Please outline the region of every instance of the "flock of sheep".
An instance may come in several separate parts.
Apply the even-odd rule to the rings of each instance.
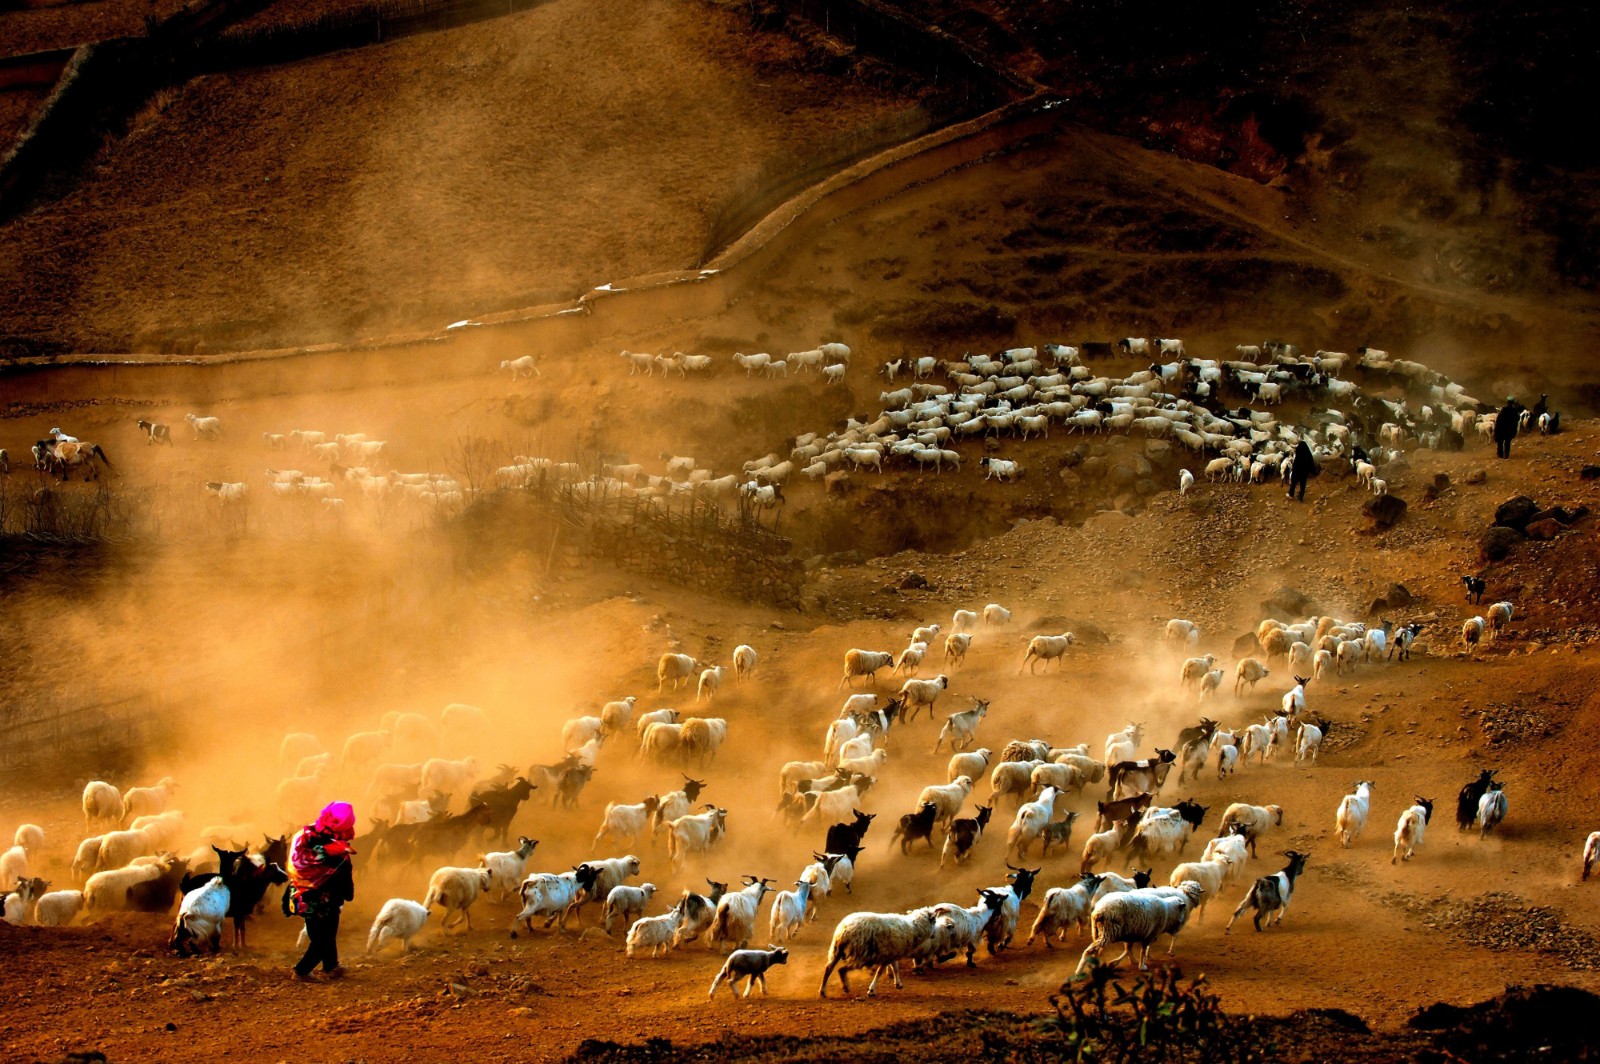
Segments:
[[[950,676],[920,677],[929,646],[940,639],[949,668],[963,664],[975,641],[1020,648],[1023,668],[1062,658],[1076,642],[1070,633],[1012,640],[1010,610],[993,603],[914,630],[901,652],[848,649],[839,686],[874,685],[886,669],[899,683],[886,694],[853,691],[819,735],[822,759],[778,765],[778,815],[791,825],[799,871],[786,889],[755,875],[736,888],[706,877],[710,890],[685,889],[661,912],[655,882],[635,882],[652,863],[669,876],[710,872],[730,834],[760,829],[730,823],[729,809],[699,800],[719,751],[740,729],[725,718],[640,709],[635,695],[563,724],[560,761],[485,776],[476,757],[390,760],[494,736],[493,718],[477,707],[454,703],[437,716],[391,712],[372,730],[348,735],[335,753],[306,732],[284,737],[276,824],[306,824],[320,803],[362,782],[373,825],[355,844],[367,864],[409,878],[440,858],[418,900],[400,897],[382,904],[367,938],[369,952],[395,940],[406,950],[437,910],[445,931],[471,923],[471,910],[487,895],[518,900],[512,931],[560,925],[596,905],[607,934],[622,934],[628,957],[657,956],[700,940],[731,953],[711,984],[764,988],[768,968],[786,962],[791,940],[861,882],[864,840],[876,817],[874,788],[895,773],[893,752],[924,712],[936,721]],[[1405,661],[1418,632],[1315,616],[1296,623],[1265,620],[1255,633],[1261,657],[1245,657],[1234,666],[1234,697],[1244,699],[1283,662],[1294,680],[1275,709],[1230,728],[1204,715],[1163,746],[1150,743],[1142,722],[1109,734],[1096,758],[1087,742],[1061,748],[1039,738],[1015,737],[994,749],[977,746],[990,702],[946,713],[933,749],[952,749],[944,781],[926,781],[912,810],[899,816],[889,845],[908,855],[942,829],[939,866],[1004,865],[973,906],[945,900],[903,912],[849,912],[839,919],[828,946],[822,994],[835,973],[848,993],[850,971],[872,970],[869,995],[886,972],[900,986],[900,966],[926,967],[961,956],[972,967],[981,943],[992,956],[1008,949],[1052,851],[1079,852],[1078,863],[1041,897],[1024,947],[1041,937],[1052,950],[1075,929],[1090,934],[1079,971],[1119,943],[1146,967],[1151,946],[1176,936],[1232,887],[1240,891],[1230,921],[1250,911],[1257,930],[1282,922],[1309,855],[1290,850],[1280,871],[1252,873],[1258,843],[1285,823],[1282,806],[1231,803],[1197,861],[1182,859],[1211,810],[1192,800],[1160,805],[1171,772],[1195,781],[1214,757],[1218,781],[1275,758],[1313,767],[1332,722],[1307,708],[1307,686],[1326,671]],[[38,825],[23,824],[0,861],[7,921],[58,926],[124,909],[176,913],[172,942],[181,953],[218,942],[226,918],[242,948],[245,923],[281,879],[288,839],[235,823],[194,828],[174,805],[179,785],[169,778],[123,791],[97,780],[83,791],[86,837],[76,848],[72,871],[82,887],[57,891],[34,873],[46,840]],[[651,769],[680,773],[682,786],[605,805],[590,850],[664,844],[664,853],[591,858],[560,872],[536,870],[537,840],[524,835],[502,850],[521,806],[535,797],[570,811],[605,758],[632,755]],[[759,685],[758,652],[742,643],[724,666],[670,651],[656,661],[657,694],[693,688],[697,705],[713,706],[725,682]],[[1212,654],[1196,655],[1202,633],[1193,622],[1174,618],[1164,628],[1181,688],[1196,687],[1201,706],[1218,697],[1225,675]],[[1462,789],[1457,825],[1491,833],[1507,814],[1506,793],[1488,771]],[[1358,845],[1375,801],[1373,783],[1364,780],[1329,809],[1342,846]],[[1391,861],[1411,860],[1422,846],[1435,803],[1419,797],[1399,812]],[[1013,808],[1003,844],[984,844],[988,823]],[[234,840],[259,832],[265,843],[254,853]],[[1598,832],[1585,852],[1584,876],[1597,859]],[[472,849],[482,850],[475,867],[451,860]],[[1075,846],[1077,820],[1091,816],[1094,824]],[[1155,868],[1167,861],[1166,885],[1154,885]],[[984,778],[988,800],[969,809]],[[1103,799],[1088,800],[1090,785],[1104,785]]]

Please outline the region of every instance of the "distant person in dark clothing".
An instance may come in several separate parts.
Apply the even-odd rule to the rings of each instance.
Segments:
[[[1512,397],[1508,396],[1505,404],[1498,413],[1495,420],[1493,434],[1497,447],[1497,456],[1502,459],[1510,457],[1511,444],[1518,434],[1520,418],[1525,408]]]
[[[1288,479],[1288,498],[1295,499],[1298,490],[1298,499],[1303,502],[1307,481],[1319,471],[1308,443],[1302,441],[1297,444],[1291,461]]]

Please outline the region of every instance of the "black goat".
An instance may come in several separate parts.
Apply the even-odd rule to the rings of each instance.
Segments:
[[[137,883],[127,889],[127,908],[141,912],[167,913],[179,896],[180,885],[186,878],[188,861],[168,854],[161,866],[161,872],[156,878]]]
[[[223,876],[231,892],[227,915],[233,922],[235,950],[243,950],[246,945],[246,925],[270,887],[287,882],[288,876],[280,865],[274,862],[256,863],[257,858],[245,858],[236,864],[232,877]]]
[[[1463,787],[1459,793],[1456,817],[1459,830],[1463,831],[1471,828],[1477,819],[1479,802],[1488,789],[1497,770],[1482,770],[1477,778]]]
[[[1064,849],[1070,848],[1071,835],[1076,821],[1079,816],[1079,812],[1068,812],[1063,820],[1051,822],[1047,824],[1041,837],[1042,841],[1042,848],[1041,857],[1048,856],[1052,846],[1058,846]]]
[[[919,838],[923,840],[932,848],[931,835],[938,813],[937,806],[930,802],[924,802],[917,812],[903,815],[891,838],[891,846],[899,839],[902,856],[907,854],[913,841]]]
[[[851,850],[859,848],[876,814],[866,814],[857,810],[853,824],[833,824],[827,831],[824,853],[847,853]]]
[[[484,842],[498,841],[501,846],[508,845],[510,826],[521,804],[529,799],[536,787],[524,777],[518,776],[513,782],[474,793],[473,800],[487,806],[490,811],[483,833]]]
[[[1465,575],[1461,577],[1462,584],[1467,588],[1466,600],[1475,604],[1481,604],[1481,599],[1486,589],[1486,580],[1477,576]]]
[[[978,807],[975,817],[952,820],[941,856],[940,868],[943,868],[947,859],[952,859],[958,866],[970,859],[972,849],[981,837],[992,815],[992,804]]]

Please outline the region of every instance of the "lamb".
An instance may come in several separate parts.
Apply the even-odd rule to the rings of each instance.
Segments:
[[[1486,633],[1491,641],[1497,640],[1500,634],[1509,623],[1513,614],[1513,603],[1502,601],[1494,604],[1490,607],[1485,616],[1486,624]]]
[[[674,870],[680,869],[689,855],[708,852],[718,842],[725,831],[726,809],[708,806],[708,812],[700,814],[683,816],[671,821],[668,842],[669,859]],[[851,787],[852,798],[857,797]]]
[[[1348,848],[1364,829],[1369,812],[1371,794],[1375,784],[1370,781],[1358,781],[1354,794],[1343,796],[1336,812],[1336,827],[1342,846]]]
[[[919,670],[928,648],[928,642],[913,642],[901,652],[894,669],[894,673],[903,673],[914,676]]]
[[[526,875],[526,865],[539,842],[519,835],[517,850],[511,851],[487,852],[480,857],[480,865],[490,873],[490,885],[498,888],[498,899],[505,902],[516,890]]]
[[[732,658],[736,682],[742,683],[749,679],[757,663],[757,653],[754,648],[746,644],[741,644],[735,648]]]
[[[876,779],[889,755],[886,749],[878,749],[865,756],[852,758],[841,758],[838,763],[838,769],[841,775],[846,774]]]
[[[83,891],[73,890],[64,890],[46,893],[40,897],[35,904],[35,920],[42,926],[69,926],[85,906],[85,897]]]
[[[972,777],[962,775],[945,785],[931,785],[924,788],[917,800],[919,806],[925,803],[933,803],[937,811],[935,822],[947,825],[958,816],[963,805],[973,790],[974,784]]]
[[[738,998],[738,982],[742,979],[746,980],[743,997],[748,998],[759,980],[763,998],[767,993],[765,973],[772,965],[787,963],[788,951],[781,946],[766,950],[740,949],[730,954],[718,974],[714,977],[707,999],[714,999],[716,990],[722,982],[727,981],[731,993]]]
[[[699,667],[699,662],[689,655],[668,652],[662,655],[658,662],[657,670],[658,682],[658,694],[662,691],[665,683],[670,679],[673,683],[674,690],[694,677]]]
[[[769,880],[746,875],[744,879],[745,886],[738,891],[725,894],[718,902],[708,939],[713,948],[723,943],[729,944],[731,949],[744,949],[755,931],[755,919],[759,904],[764,894],[772,890]]]
[[[1029,642],[1023,662],[1018,671],[1019,676],[1025,667],[1033,674],[1038,663],[1056,660],[1059,666],[1064,666],[1064,656],[1067,648],[1075,643],[1075,637],[1070,631],[1055,636],[1045,635],[1033,637]]]
[[[675,906],[669,913],[659,916],[639,918],[629,927],[626,938],[626,955],[631,959],[637,951],[650,948],[652,957],[658,957],[664,952],[669,952],[674,945],[682,917],[679,905]]]
[[[921,911],[911,915],[860,912],[849,914],[835,927],[818,996],[825,998],[828,983],[837,970],[843,992],[849,993],[848,972],[863,968],[873,968],[874,974],[866,995],[874,997],[877,981],[886,970],[890,973],[897,989],[903,989],[898,968],[900,962],[913,958],[933,932],[936,918],[931,912]]]
[[[627,930],[641,917],[657,889],[655,884],[647,882],[636,886],[621,884],[615,886],[605,895],[603,920],[606,934],[611,936],[614,925]]]
[[[514,359],[502,360],[499,365],[500,370],[510,370],[513,383],[523,376],[531,377],[536,376],[542,376],[532,355],[525,355]]]
[[[202,940],[209,943],[210,951],[214,954],[220,951],[221,930],[231,904],[231,892],[220,876],[185,894],[176,919],[170,945],[183,957],[199,952],[196,944]]]
[[[911,679],[904,682],[899,693],[902,705],[901,710],[902,720],[914,720],[918,710],[925,707],[931,718],[935,703],[940,695],[949,685],[948,675],[941,674],[930,680]]]
[[[723,666],[718,665],[701,671],[698,681],[696,699],[697,703],[703,701],[709,702],[714,698],[726,671]]]
[[[1185,496],[1195,482],[1195,478],[1192,472],[1188,468],[1180,469],[1179,480],[1179,485],[1180,497]]]
[[[1184,927],[1190,914],[1203,898],[1203,888],[1196,882],[1186,882],[1174,889],[1150,888],[1107,895],[1095,903],[1090,922],[1092,938],[1081,959],[1075,974],[1081,973],[1092,956],[1098,959],[1107,945],[1121,942],[1126,948],[1111,964],[1116,965],[1137,945],[1141,948],[1139,967],[1141,971],[1148,970],[1148,952],[1155,941],[1164,934],[1172,936],[1171,955],[1178,934]]]
[[[447,913],[440,929],[447,932],[453,924],[465,921],[466,930],[471,931],[470,908],[479,897],[492,887],[492,871],[489,867],[467,868],[446,866],[438,869],[432,874],[423,903],[426,910],[438,906]],[[451,918],[458,913],[459,920]]]
[[[121,793],[112,785],[103,781],[94,780],[85,785],[82,801],[86,824],[86,834],[92,832],[98,827],[108,826],[114,829],[121,826],[125,817],[125,809]]]
[[[1505,817],[1507,810],[1507,803],[1501,784],[1493,781],[1479,801],[1476,818],[1480,828],[1480,839],[1493,830]]]
[[[1258,932],[1263,931],[1263,917],[1268,925],[1280,923],[1289,906],[1297,877],[1303,871],[1308,855],[1291,850],[1284,852],[1290,863],[1279,873],[1257,879],[1230,919],[1223,933],[1230,934],[1232,924],[1247,907],[1255,909],[1253,923]]]
[[[366,953],[371,954],[382,949],[383,945],[392,940],[400,941],[403,954],[411,949],[411,940],[423,930],[431,912],[426,906],[408,899],[390,899],[382,906],[371,927],[366,946]]]
[[[864,677],[874,682],[878,671],[893,664],[894,656],[891,652],[880,652],[857,649],[847,650],[845,657],[844,674],[838,686],[853,686],[854,678]]]
[[[1408,862],[1423,842],[1433,807],[1433,801],[1416,797],[1414,804],[1403,811],[1398,821],[1394,837],[1394,849],[1391,859],[1391,865],[1403,860]]]
[[[1236,825],[1240,825],[1252,858],[1256,856],[1256,844],[1259,838],[1274,827],[1283,826],[1284,810],[1280,805],[1255,806],[1243,803],[1232,803],[1224,813],[1219,830],[1225,832]]]
[[[1200,678],[1198,701],[1203,702],[1215,695],[1224,677],[1224,669],[1212,669]]]
[[[984,626],[997,627],[1009,624],[1012,617],[1011,611],[995,603],[990,603],[985,606],[982,612]]]
[[[989,704],[988,700],[973,699],[974,705],[968,710],[950,714],[936,741],[934,752],[937,753],[941,745],[948,739],[953,750],[961,750],[971,745],[975,738],[976,731],[982,720],[986,717]]]
[[[1065,941],[1067,928],[1074,926],[1081,932],[1087,928],[1093,903],[1093,896],[1102,881],[1102,876],[1084,874],[1073,886],[1054,888],[1047,891],[1023,948],[1029,947],[1036,936],[1043,934],[1047,948],[1053,950],[1056,940]]]

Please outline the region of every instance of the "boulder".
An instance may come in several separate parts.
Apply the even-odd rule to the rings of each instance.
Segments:
[[[1104,458],[1097,456],[1091,456],[1081,463],[1080,471],[1083,476],[1090,479],[1098,479],[1105,475],[1107,464]]]
[[[1348,460],[1336,457],[1327,459],[1321,462],[1319,467],[1321,472],[1334,477],[1342,477],[1350,475],[1353,471],[1353,466]]]
[[[1158,493],[1161,489],[1153,480],[1146,478],[1138,481],[1135,485],[1135,490],[1138,495],[1143,496],[1151,496]]]
[[[1092,623],[1084,621],[1080,621],[1075,624],[1068,626],[1079,643],[1094,644],[1109,644],[1109,637],[1104,630]],[[1063,628],[1056,631],[1068,630],[1068,628]]]
[[[1125,488],[1132,485],[1137,478],[1136,471],[1130,463],[1124,462],[1118,462],[1111,466],[1108,472],[1108,479],[1115,486]]]
[[[1402,608],[1415,603],[1415,598],[1404,585],[1396,583],[1391,585],[1380,598],[1390,608]]]
[[[1527,538],[1535,540],[1549,540],[1555,538],[1563,529],[1564,525],[1552,518],[1532,521],[1526,526],[1525,533]]]
[[[1145,443],[1145,455],[1151,462],[1160,464],[1169,461],[1171,457],[1172,446],[1168,441],[1156,439],[1147,439]]]
[[[1481,468],[1477,468],[1468,472],[1464,479],[1467,484],[1472,485],[1483,484],[1487,479],[1487,473],[1485,469]]]
[[[1254,633],[1243,633],[1235,639],[1232,649],[1232,654],[1236,658],[1251,656],[1260,650],[1260,645]]]
[[[930,588],[928,580],[920,573],[913,571],[906,574],[899,583],[899,589],[904,590],[926,590]]]
[[[1497,507],[1493,524],[1522,531],[1540,508],[1529,496],[1517,496],[1502,503]]]
[[[1480,538],[1480,550],[1484,558],[1489,561],[1500,561],[1505,559],[1516,545],[1524,539],[1522,533],[1513,528],[1497,525],[1486,530]]]
[[[1528,521],[1529,526],[1535,523],[1546,520],[1553,520],[1563,525],[1571,524],[1575,518],[1571,513],[1561,506],[1556,506],[1535,513]]]
[[[1292,588],[1285,587],[1279,589],[1261,603],[1262,616],[1271,616],[1291,620],[1309,616],[1316,612],[1316,603],[1308,596]]]
[[[1432,483],[1432,487],[1438,492],[1442,492],[1450,487],[1451,482],[1448,474],[1441,472],[1434,475]]]
[[[1134,519],[1128,514],[1116,509],[1107,509],[1099,512],[1085,522],[1085,527],[1089,529],[1116,531],[1124,530]]]
[[[1081,487],[1083,478],[1074,470],[1069,468],[1064,468],[1060,470],[1059,476],[1064,488],[1070,492],[1075,492]]]
[[[1588,481],[1600,479],[1600,465],[1584,465],[1580,471],[1579,475],[1581,480]]]
[[[1368,520],[1369,530],[1380,531],[1390,528],[1403,518],[1408,506],[1405,501],[1394,495],[1385,494],[1368,500],[1362,508],[1363,516]]]

